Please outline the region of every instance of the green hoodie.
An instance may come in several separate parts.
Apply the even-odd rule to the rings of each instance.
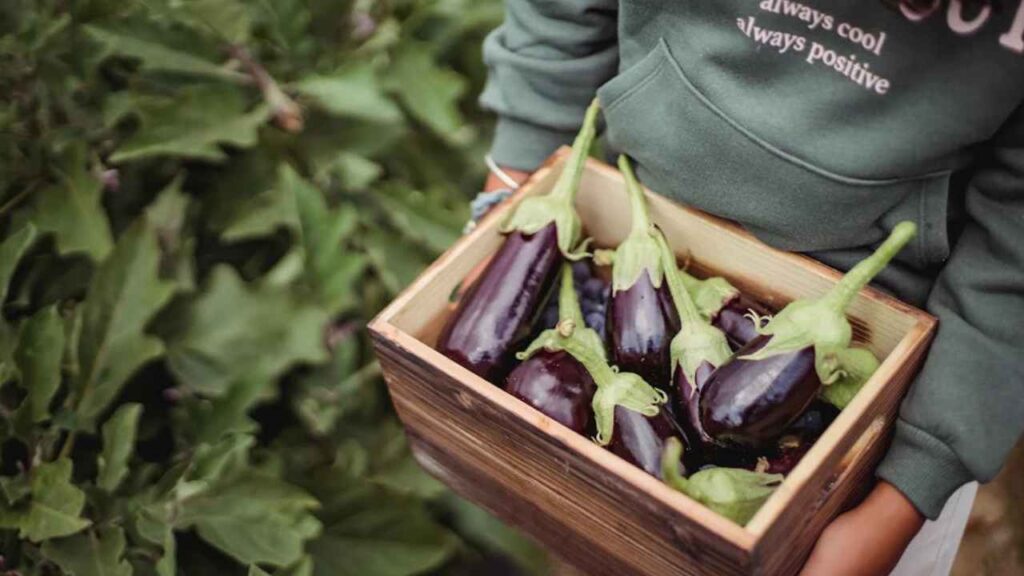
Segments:
[[[903,219],[918,222],[919,236],[876,283],[940,317],[940,327],[925,366],[903,404],[893,445],[876,474],[899,488],[925,516],[935,519],[949,495],[965,481],[992,479],[1024,428],[1024,113],[1024,0],[1002,1],[999,9],[937,0],[934,10],[916,13],[876,0],[508,0],[506,22],[487,39],[484,52],[491,74],[481,102],[500,116],[492,152],[498,164],[529,171],[561,144],[569,143],[595,90],[604,108],[609,146],[634,158],[649,187],[709,212],[735,220],[771,245],[808,254],[846,270]]]

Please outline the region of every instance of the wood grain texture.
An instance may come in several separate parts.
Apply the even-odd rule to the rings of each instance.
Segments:
[[[884,360],[881,367],[746,527],[735,525],[562,426],[439,354],[432,348],[464,280],[478,272],[501,244],[500,223],[510,207],[527,195],[547,192],[560,173],[566,150],[555,155],[526,185],[443,255],[371,323],[370,329],[394,405],[407,431],[414,453],[424,468],[458,492],[534,536],[560,556],[591,575],[795,575],[826,523],[863,493],[885,448],[899,402],[920,365],[936,326],[933,318],[874,289],[865,289],[849,309],[856,338]],[[735,225],[651,194],[651,214],[679,255],[688,257],[697,273],[718,273],[757,298],[777,308],[794,299],[822,295],[841,275],[812,259],[769,248]],[[589,161],[576,206],[586,228],[600,246],[615,246],[629,231],[629,209],[622,179],[616,170],[596,161]]]

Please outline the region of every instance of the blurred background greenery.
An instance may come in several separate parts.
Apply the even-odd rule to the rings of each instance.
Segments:
[[[474,104],[485,77],[479,48],[485,33],[501,21],[502,5],[492,0],[7,0],[0,4],[0,445],[0,575],[233,574],[400,576],[416,574],[525,574],[546,572],[546,559],[533,545],[422,473],[410,458],[369,347],[364,324],[457,236],[468,215],[466,202],[481,184],[489,124]]]

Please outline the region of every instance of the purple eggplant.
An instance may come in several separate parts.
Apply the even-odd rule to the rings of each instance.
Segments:
[[[664,408],[651,417],[620,406],[614,410],[615,426],[611,441],[607,447],[610,451],[655,477],[662,478],[662,455],[666,442],[670,439],[681,439],[683,435],[670,412]],[[680,458],[677,463],[681,474],[686,474],[686,466]]]
[[[512,371],[506,381],[506,391],[530,405],[546,415],[580,434],[590,436],[593,432],[592,410],[591,405],[596,386],[586,369],[566,351],[540,351]]]
[[[631,232],[615,251],[612,275],[612,294],[608,312],[608,328],[612,360],[620,369],[635,373],[651,384],[669,390],[670,370],[670,338],[679,329],[679,318],[665,284],[660,252],[655,237],[660,234],[651,223],[646,199],[627,158],[620,155],[619,166],[625,178],[630,200],[632,223]]]
[[[672,378],[679,415],[691,450],[703,454],[713,442],[702,428],[698,408],[700,390],[718,367],[729,359],[732,353],[726,335],[701,314],[695,302],[686,288],[680,271],[677,266],[675,255],[663,234],[659,230],[656,238],[661,256],[665,281],[682,324],[670,343]]]
[[[597,346],[598,351],[590,353],[603,354],[600,339],[595,332],[584,325],[582,312],[574,286],[572,267],[563,264],[558,299],[559,321],[555,328],[543,332],[522,355],[524,361],[509,374],[505,384],[507,391],[556,421],[581,434],[589,435],[594,432],[592,406],[596,385],[587,368],[568,350],[583,351]]]
[[[735,349],[740,348],[758,335],[755,319],[767,316],[770,312],[760,304],[740,291],[723,278],[717,277],[698,279],[684,272],[679,272],[685,286],[703,316],[710,319],[714,325],[725,333],[731,346]]]
[[[543,331],[518,357],[524,362],[509,376],[507,389],[552,417],[561,420],[557,414],[576,411],[584,399],[588,399],[593,415],[595,438],[600,445],[607,445],[616,437],[627,445],[626,451],[636,449],[639,456],[632,461],[648,463],[650,449],[643,451],[647,443],[655,441],[645,436],[646,417],[659,417],[668,395],[651,386],[636,374],[615,370],[608,364],[602,339],[594,330],[585,325],[573,283],[573,274],[570,266],[564,265],[559,291],[559,321],[555,328]],[[641,420],[633,433],[633,414]],[[527,382],[527,377],[542,378],[543,382]],[[583,378],[577,367],[588,377]],[[655,426],[663,424],[659,419]]]
[[[540,306],[551,287],[563,257],[559,250],[555,226],[551,224],[529,236],[516,232],[510,233],[482,276],[467,292],[439,339],[439,351],[480,376],[492,382],[500,382],[512,366],[516,344],[528,336],[534,311]]]
[[[873,254],[856,265],[827,293],[819,299],[798,300],[788,305],[759,331],[759,337],[751,341],[710,376],[700,393],[700,419],[705,432],[718,443],[761,449],[779,437],[787,427],[798,419],[819,393],[827,401],[849,402],[878,365],[878,361],[868,350],[851,348],[852,330],[844,312],[856,294],[916,235],[916,226],[910,222],[902,222],[895,227],[890,235]]]
[[[501,382],[512,366],[515,350],[520,341],[528,335],[532,321],[555,277],[560,263],[566,258],[575,259],[579,256],[573,252],[579,242],[582,225],[574,205],[586,158],[595,136],[598,107],[596,99],[588,109],[583,126],[574,143],[573,151],[552,191],[547,195],[528,197],[520,202],[501,229],[507,236],[504,244],[477,282],[464,297],[443,330],[438,343],[438,350],[475,373],[493,382]]]

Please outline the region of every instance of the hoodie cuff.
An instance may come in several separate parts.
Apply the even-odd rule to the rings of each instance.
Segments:
[[[933,520],[938,517],[949,497],[961,486],[973,480],[973,476],[947,444],[924,431],[902,420],[898,420],[892,445],[876,472],[877,477],[893,485],[927,518]]]
[[[561,146],[571,144],[575,136],[574,132],[566,132],[543,127],[502,116],[498,121],[490,154],[497,164],[505,168],[531,172],[537,169],[545,159]]]

